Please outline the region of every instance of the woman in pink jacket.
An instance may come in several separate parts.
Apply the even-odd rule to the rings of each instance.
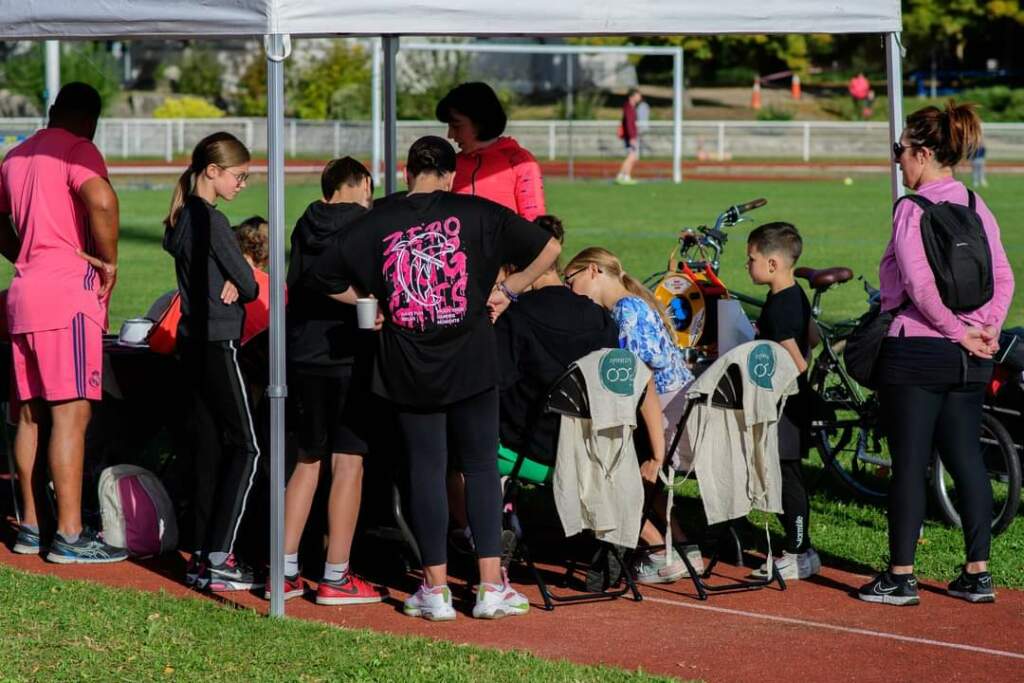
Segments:
[[[541,169],[532,154],[511,137],[502,136],[507,122],[507,116],[495,92],[485,82],[462,83],[449,92],[437,105],[436,114],[439,121],[448,124],[448,137],[458,145],[460,150],[456,159],[456,172],[452,191],[456,193],[476,195],[503,205],[530,221],[546,213]]]
[[[953,477],[960,500],[967,559],[959,576],[948,586],[948,594],[973,602],[992,602],[995,598],[988,566],[991,535],[992,491],[979,447],[982,403],[998,346],[997,340],[1013,296],[1014,278],[1000,239],[998,223],[983,201],[953,177],[954,166],[981,145],[981,122],[971,106],[950,102],[944,110],[929,106],[910,115],[899,141],[893,145],[894,160],[901,166],[904,185],[935,205],[945,202],[973,208],[983,228],[991,258],[992,296],[977,309],[953,312],[942,300],[922,239],[922,206],[906,198],[895,206],[892,237],[880,264],[882,307],[896,313],[877,361],[876,375],[881,379],[880,397],[892,461],[892,476],[888,508],[890,567],[859,590],[859,598],[871,602],[900,605],[918,604],[917,581],[913,574],[914,556],[926,507],[926,472],[936,449]]]

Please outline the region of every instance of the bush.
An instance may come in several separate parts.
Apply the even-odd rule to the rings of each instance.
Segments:
[[[369,56],[361,46],[335,43],[324,58],[311,63],[297,72],[292,82],[290,99],[295,117],[306,119],[366,119],[370,112],[370,73]]]
[[[984,121],[997,122],[1013,122],[1024,121],[1024,89],[1012,89],[1006,86],[995,86],[987,88],[978,88],[965,91],[955,98],[959,102],[973,102],[979,106],[978,113]]]
[[[470,56],[464,53],[436,51],[438,52],[417,52],[409,53],[404,63],[398,82],[397,104],[398,116],[403,119],[435,120],[436,104],[455,86],[468,80]]]
[[[240,116],[265,116],[267,112],[267,100],[266,63],[261,54],[249,64],[239,79],[237,96],[235,109]]]
[[[737,66],[721,68],[715,71],[713,79],[714,83],[718,85],[741,86],[750,86],[759,73],[753,68],[745,66]]]
[[[153,112],[154,118],[166,119],[187,118],[219,118],[224,116],[225,112],[207,101],[193,96],[183,96],[176,98],[167,98]]]
[[[218,101],[221,97],[222,85],[221,76],[222,68],[218,61],[214,52],[208,48],[187,48],[180,64],[180,77],[177,84],[177,92],[194,95],[211,100]]]
[[[590,120],[598,118],[598,111],[604,106],[606,99],[605,94],[595,89],[575,93],[573,104],[573,120]],[[562,96],[556,104],[556,114],[558,119],[564,120],[568,119],[566,99]]]
[[[794,111],[787,109],[773,107],[769,106],[758,111],[756,119],[760,121],[789,121],[794,119]]]
[[[79,81],[93,86],[99,93],[105,110],[120,91],[120,76],[116,61],[101,43],[80,43],[61,46],[60,83]],[[41,111],[45,111],[45,63],[43,43],[36,43],[25,53],[11,57],[2,66],[1,81],[6,83],[6,87],[33,100]]]

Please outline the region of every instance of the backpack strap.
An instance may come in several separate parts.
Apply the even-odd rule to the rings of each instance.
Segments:
[[[967,188],[968,202],[968,206],[971,211],[976,211],[976,196],[974,192]]]
[[[908,194],[899,198],[893,205],[893,214],[895,215],[896,210],[901,201],[908,200],[918,205],[922,210],[926,210],[935,204],[923,196],[918,194]]]

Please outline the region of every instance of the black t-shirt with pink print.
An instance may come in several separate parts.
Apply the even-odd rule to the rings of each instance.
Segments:
[[[332,259],[326,259],[318,268],[317,279],[329,290],[343,291],[350,283],[379,299],[385,321],[374,366],[372,390],[402,407],[425,408],[445,406],[498,386],[498,369],[495,334],[485,305],[501,264],[525,267],[536,258],[551,237],[546,232],[500,205],[481,198],[439,191],[392,198],[354,223]]]

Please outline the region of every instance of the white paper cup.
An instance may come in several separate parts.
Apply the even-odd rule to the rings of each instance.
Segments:
[[[356,303],[357,315],[357,320],[359,329],[370,330],[374,329],[378,312],[378,301],[374,298],[358,298]]]

